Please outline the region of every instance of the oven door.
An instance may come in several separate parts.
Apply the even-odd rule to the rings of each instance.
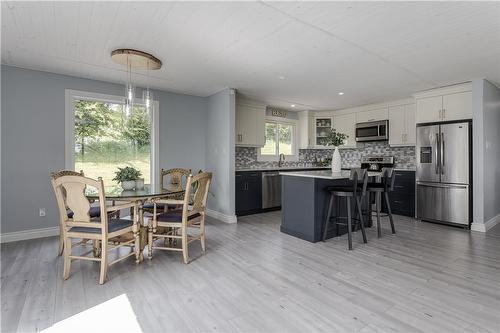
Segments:
[[[363,141],[371,141],[388,140],[388,121],[381,121],[377,122],[360,123],[356,124],[356,141],[360,142]]]

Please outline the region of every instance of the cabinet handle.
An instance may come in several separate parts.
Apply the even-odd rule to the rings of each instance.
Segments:
[[[439,114],[439,118],[438,116],[439,120],[442,120],[442,110],[440,109],[438,110]]]
[[[396,200],[394,200],[394,203],[402,203],[402,201]]]
[[[443,109],[442,112],[442,117],[444,121],[446,117],[445,111],[447,111],[445,110],[447,109]]]

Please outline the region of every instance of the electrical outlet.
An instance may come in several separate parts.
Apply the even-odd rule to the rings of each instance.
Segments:
[[[44,217],[46,216],[46,212],[45,208],[40,208],[39,211],[39,215],[40,217]]]

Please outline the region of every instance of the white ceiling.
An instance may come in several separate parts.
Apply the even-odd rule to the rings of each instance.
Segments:
[[[123,82],[126,76],[122,68],[111,61],[110,53],[114,48],[128,47],[150,52],[163,61],[163,68],[150,74],[151,86],[159,89],[201,96],[208,96],[226,87],[232,87],[249,97],[262,100],[272,105],[290,108],[290,104],[296,104],[298,109],[333,109],[407,97],[417,91],[482,77],[500,84],[500,2],[232,2],[1,2],[1,60],[3,64],[114,82]],[[147,82],[143,72],[134,76],[134,82],[143,85]]]

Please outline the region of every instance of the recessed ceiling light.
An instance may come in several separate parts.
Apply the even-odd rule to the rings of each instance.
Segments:
[[[296,105],[295,104],[291,104],[291,106],[293,109]]]
[[[344,92],[339,92],[338,95],[344,95]]]
[[[279,76],[277,77],[281,80],[284,80],[285,78],[285,76]]]

